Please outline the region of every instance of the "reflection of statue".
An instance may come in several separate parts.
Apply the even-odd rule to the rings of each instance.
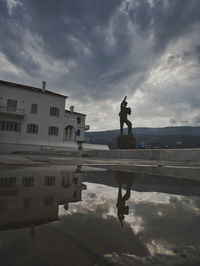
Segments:
[[[123,226],[123,221],[125,218],[124,214],[128,215],[129,211],[129,206],[125,206],[125,201],[129,199],[130,197],[130,187],[127,186],[126,192],[124,196],[122,198],[122,184],[119,185],[118,197],[116,206],[118,210],[118,218],[122,226]]]
[[[123,134],[123,130],[124,122],[128,127],[128,135],[132,135],[132,123],[127,119],[127,115],[130,115],[131,113],[131,108],[126,107],[128,103],[127,102],[126,100],[127,96],[125,96],[125,97],[121,104],[121,109],[119,114],[120,118],[120,132],[122,136]]]
[[[122,227],[123,225],[123,220],[125,219],[125,215],[128,215],[129,211],[129,206],[126,206],[126,202],[130,197],[131,191],[131,187],[135,177],[134,173],[118,172],[116,172],[116,179],[119,184],[118,196],[117,203],[116,205],[117,209],[118,218],[121,224]],[[126,184],[126,192],[123,197],[122,195],[122,184]]]

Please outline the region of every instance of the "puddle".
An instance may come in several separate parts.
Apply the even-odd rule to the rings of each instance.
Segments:
[[[149,175],[116,171],[109,171],[87,166],[66,166],[32,167],[1,170],[0,175],[0,258],[2,266],[13,265],[98,265],[200,265],[200,181],[179,179],[172,177]]]

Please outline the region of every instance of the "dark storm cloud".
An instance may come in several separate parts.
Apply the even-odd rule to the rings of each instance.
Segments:
[[[81,87],[88,91],[99,95],[105,91],[105,97],[108,93],[108,89],[112,92],[114,86],[134,75],[139,71],[145,72],[151,64],[146,58],[145,66],[142,58],[138,59],[134,57],[134,62],[130,62],[132,50],[137,52],[138,46],[134,41],[134,35],[128,25],[130,19],[133,21],[132,28],[136,27],[140,33],[154,34],[155,41],[154,45],[152,48],[152,56],[157,56],[154,48],[158,48],[162,50],[171,39],[176,38],[189,29],[199,19],[200,3],[196,1],[189,1],[183,0],[169,1],[155,0],[151,5],[147,0],[131,1],[123,11],[122,7],[123,0],[76,0],[70,1],[60,0],[58,3],[52,0],[47,1],[31,0],[21,0],[19,5],[13,9],[12,15],[9,15],[6,5],[6,1],[1,2],[3,6],[1,20],[3,27],[7,31],[2,33],[4,40],[7,33],[7,39],[1,47],[1,50],[12,63],[21,67],[30,74],[34,73],[39,70],[40,66],[26,50],[23,43],[23,38],[24,30],[29,30],[33,36],[39,36],[42,40],[41,46],[46,54],[56,60],[60,60],[64,62],[75,62],[77,65],[75,72],[66,74],[65,69],[63,69],[63,77],[61,77],[62,83],[66,78],[70,84],[75,87],[76,82],[83,85]],[[145,79],[147,75],[143,75],[142,79],[135,78],[134,88]],[[110,73],[109,77],[102,82],[101,76],[107,75]]]
[[[77,66],[74,71],[69,74],[63,73],[62,82],[66,79],[72,87],[76,88],[78,83],[82,85],[82,89],[95,94],[101,94],[98,85],[98,80],[101,75],[120,65],[125,59],[129,53],[131,46],[130,37],[127,33],[127,17],[122,13],[118,11],[121,4],[122,0],[109,0],[109,2],[104,0],[90,0],[82,1],[78,0],[72,1],[59,1],[59,5],[52,1],[48,1],[48,7],[45,2],[29,0],[30,1],[22,1],[28,29],[34,34],[42,38],[43,42],[43,48],[45,52],[56,60],[61,60],[65,62],[75,62]],[[109,43],[113,37],[115,43],[112,47]],[[108,90],[105,87],[100,90]],[[113,22],[111,27],[111,18]],[[122,74],[125,73],[123,69]],[[80,89],[76,91],[79,93]]]
[[[104,105],[104,101],[110,98],[113,103],[120,100],[123,94],[132,96],[135,91],[141,90],[140,85],[151,93],[149,99],[153,99],[158,96],[151,89],[151,83],[147,89],[143,85],[149,77],[152,70],[159,65],[160,59],[167,50],[170,44],[179,42],[177,49],[185,44],[185,42],[191,39],[189,46],[185,51],[181,50],[179,54],[175,53],[168,56],[167,67],[175,69],[180,64],[185,64],[186,60],[199,62],[200,58],[199,48],[200,40],[199,34],[200,28],[200,1],[192,0],[112,0],[61,0],[57,1],[51,0],[46,1],[34,0],[0,0],[0,22],[2,26],[0,30],[0,53],[20,71],[11,75],[4,68],[1,73],[3,80],[14,76],[13,81],[24,83],[25,81],[36,86],[41,79],[45,79],[49,85],[49,89],[56,90],[66,94],[75,100],[91,104],[94,99],[100,111]],[[196,91],[196,82],[192,90],[193,83],[191,79],[191,90]],[[194,35],[189,35],[196,32],[195,41],[191,41]],[[192,105],[194,100],[192,96],[188,100]],[[177,100],[181,101],[180,93],[177,93]],[[178,121],[177,116],[169,117]],[[188,95],[185,88],[183,95]],[[175,96],[172,101],[176,101]],[[178,91],[182,90],[183,85]]]
[[[138,27],[141,32],[148,30],[152,31],[154,35],[155,47],[161,49],[165,48],[169,41],[176,39],[180,36],[187,33],[195,23],[199,23],[200,19],[199,20],[200,6],[200,2],[195,0],[187,1],[189,0],[178,0],[174,1],[168,0],[154,0],[151,5],[147,0],[137,0],[131,2],[133,6],[128,5],[126,9],[132,20]]]
[[[195,49],[199,62],[200,65],[200,44],[196,46]]]
[[[31,54],[27,53],[23,42],[24,36],[24,31],[23,27],[24,26],[23,16],[21,8],[16,7],[14,15],[9,13],[7,4],[5,0],[1,0],[0,5],[0,22],[1,26],[0,31],[0,40],[1,38],[0,46],[0,50],[7,58],[11,62],[18,67],[23,69],[25,71],[30,75],[37,75],[40,68],[40,63],[35,62]]]
[[[22,1],[24,9],[27,14],[27,19],[29,28],[33,32],[40,35],[43,39],[46,51],[56,58],[67,59],[81,56],[79,53],[82,47],[80,46],[85,46],[91,49],[91,44],[94,48],[93,53],[98,55],[105,46],[104,40],[105,38],[102,31],[106,28],[113,13],[120,4],[122,0],[110,0],[107,6],[106,1],[90,0],[82,1],[78,0],[70,1],[60,0],[59,4],[52,0],[48,1],[48,6],[45,1],[31,0],[26,1]]]

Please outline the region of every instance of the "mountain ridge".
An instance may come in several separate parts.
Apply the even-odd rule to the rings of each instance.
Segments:
[[[188,126],[175,126],[173,127],[162,127],[158,128],[150,127],[139,127],[133,128],[133,134],[148,135],[180,135],[199,136],[200,134],[200,127]],[[111,130],[93,131],[86,132],[86,135],[94,134],[109,133],[118,133],[119,135],[120,130],[118,129],[115,129]],[[127,128],[125,128],[124,131],[125,134],[127,134]]]
[[[143,127],[133,128],[133,133],[136,138],[136,145],[139,149],[141,142],[145,143],[145,147],[152,148],[200,148],[200,127],[184,126],[180,127],[175,127],[153,128]],[[111,148],[116,148],[116,138],[120,133],[120,129],[113,129],[115,130],[97,131],[86,132],[86,136],[87,142],[95,144],[102,144],[107,145]],[[124,129],[124,134],[127,134],[127,128]]]

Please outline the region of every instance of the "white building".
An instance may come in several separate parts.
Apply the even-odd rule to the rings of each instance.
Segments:
[[[74,112],[73,105],[69,110],[65,110],[65,104],[67,96],[56,93],[46,90],[46,84],[44,81],[41,88],[37,88],[0,80],[0,153],[8,153],[18,151],[35,151],[48,149],[57,150],[78,150],[78,148],[85,140],[85,131],[90,127],[85,125],[85,114]]]

